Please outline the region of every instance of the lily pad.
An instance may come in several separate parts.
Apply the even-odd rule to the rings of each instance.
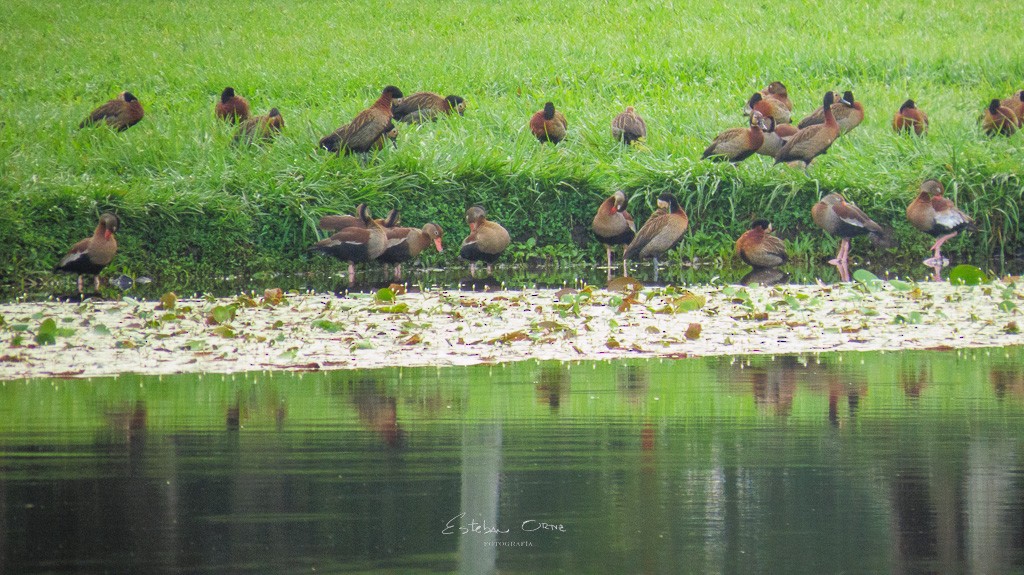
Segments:
[[[984,283],[988,283],[989,280],[982,270],[974,266],[967,264],[959,264],[950,271],[949,278],[949,282],[953,285],[968,285],[972,286]]]

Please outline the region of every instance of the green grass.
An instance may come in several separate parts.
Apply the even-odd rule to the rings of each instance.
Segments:
[[[939,6],[918,0],[896,9],[849,3],[674,2],[451,3],[445,2],[257,2],[226,5],[195,2],[34,2],[11,0],[0,5],[0,202],[0,276],[14,282],[46,274],[71,243],[89,234],[100,210],[114,209],[123,217],[117,271],[187,279],[190,275],[336,267],[305,252],[317,238],[316,218],[368,201],[379,214],[398,205],[408,226],[437,220],[453,248],[468,232],[461,220],[464,208],[479,201],[520,241],[533,236],[540,247],[570,244],[573,230],[586,232],[599,199],[618,187],[628,192],[633,213],[644,219],[661,191],[676,192],[693,225],[679,256],[714,260],[754,215],[770,217],[783,237],[797,242],[805,253],[832,253],[836,242],[822,237],[809,218],[809,208],[824,191],[840,190],[878,221],[893,225],[904,245],[883,257],[907,262],[920,260],[931,240],[907,225],[903,212],[923,178],[938,176],[961,207],[978,219],[982,231],[946,244],[958,260],[980,262],[1024,250],[1019,231],[1023,137],[989,139],[976,122],[986,101],[1024,87],[1024,68],[1014,3]],[[864,124],[837,142],[806,176],[755,156],[736,168],[699,161],[703,148],[721,130],[742,124],[741,105],[752,92],[777,78],[788,84],[797,119],[814,109],[827,88],[851,89],[868,110]],[[372,102],[385,85],[463,95],[470,104],[465,117],[400,129],[399,146],[365,163],[316,151],[316,141]],[[226,84],[248,98],[257,114],[277,106],[286,120],[284,134],[269,147],[234,149],[231,129],[213,120],[214,101]],[[90,110],[128,88],[145,106],[146,119],[125,133],[76,127]],[[556,147],[538,145],[526,128],[527,118],[549,99],[569,118],[569,139]],[[625,105],[634,105],[648,121],[650,137],[644,149],[623,149],[611,141],[609,122]],[[913,97],[932,119],[926,138],[898,137],[888,128],[893,112],[906,97]],[[599,262],[604,252],[591,241],[584,253]],[[455,263],[456,250],[447,250],[436,262]]]

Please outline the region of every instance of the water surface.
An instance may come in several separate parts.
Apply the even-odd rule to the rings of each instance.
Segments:
[[[7,382],[0,386],[0,573],[597,573],[1024,572],[1024,466],[1020,455],[1024,433],[1024,351],[1015,348],[957,352],[861,353],[600,363],[523,363],[462,368],[120,378]]]

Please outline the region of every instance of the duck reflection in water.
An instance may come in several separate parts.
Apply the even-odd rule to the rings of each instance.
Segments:
[[[640,405],[645,404],[649,387],[649,368],[645,365],[640,365],[620,364],[616,370],[616,378],[617,388],[620,393],[625,396],[626,400],[631,403]]]
[[[828,420],[833,427],[842,427],[844,423],[839,414],[839,400],[844,394],[846,398],[848,419],[851,423],[856,416],[859,407],[859,403],[862,395],[867,395],[867,384],[847,383],[841,383],[837,376],[828,384]]]
[[[912,370],[908,369],[901,372],[900,379],[905,397],[916,400],[920,397],[922,392],[927,388],[931,379],[930,373],[923,367],[916,370]]]
[[[108,409],[104,415],[107,423],[108,429],[124,437],[130,452],[134,454],[140,452],[145,440],[147,425],[148,413],[145,402],[137,399],[132,406],[125,405],[115,408]]]
[[[571,381],[571,377],[568,366],[563,363],[555,365],[547,365],[541,368],[535,387],[536,396],[539,403],[546,403],[553,410],[557,410],[560,406],[562,395],[568,393]]]
[[[1009,396],[1015,398],[1019,401],[1024,400],[1024,375],[1020,372],[1019,368],[1011,367],[999,367],[990,369],[989,378],[995,397],[1000,400],[1004,400]]]
[[[788,281],[790,274],[776,268],[769,268],[763,269],[755,268],[740,279],[739,283],[748,286],[756,284],[763,286],[770,286],[784,283]]]
[[[385,446],[396,449],[404,447],[407,442],[406,431],[402,429],[397,420],[397,401],[396,397],[382,393],[379,389],[379,383],[372,381],[360,381],[355,384],[352,391],[351,400],[358,413],[359,420],[366,429],[377,434]]]

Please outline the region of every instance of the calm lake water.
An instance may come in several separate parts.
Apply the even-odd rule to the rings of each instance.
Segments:
[[[510,365],[293,374],[288,373],[25,381],[0,383],[0,573],[829,573],[1024,573],[1024,348],[953,352],[865,353],[573,364],[525,362]]]

